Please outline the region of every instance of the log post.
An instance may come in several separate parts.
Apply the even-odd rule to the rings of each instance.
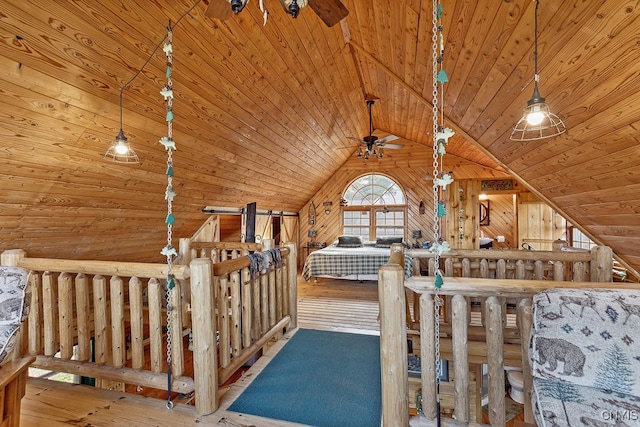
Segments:
[[[532,315],[533,310],[531,298],[526,298],[519,301],[518,308],[518,321],[521,337],[522,365],[523,377],[523,387],[525,392],[524,401],[524,411],[525,422],[531,424],[535,423],[531,404],[531,392],[533,388],[533,379],[529,359],[529,344],[531,339],[533,318]]]
[[[183,321],[183,311],[185,308],[182,302],[182,293],[181,288],[182,280],[176,280],[174,284],[174,288],[170,293],[170,298],[169,302],[172,306],[171,314],[169,319],[172,338],[174,344],[171,350],[172,354],[171,358],[172,364],[172,375],[178,376],[182,376],[184,372],[184,349],[182,343]]]
[[[398,264],[386,264],[379,269],[378,274],[379,278],[380,332],[381,383],[382,387],[382,427],[405,427],[409,426],[408,377],[408,360],[406,326],[404,316],[398,315],[404,311],[406,303],[403,283],[404,269]]]
[[[210,259],[200,258],[192,261],[190,265],[191,269],[191,287],[193,299],[192,304],[193,346],[194,379],[195,385],[195,405],[198,414],[203,415],[213,413],[218,408],[218,397],[217,393],[218,383],[218,365],[215,333],[216,329],[216,317],[212,315],[215,309],[212,273],[212,263]]]
[[[148,281],[149,332],[150,339],[151,370],[155,373],[162,373],[164,353],[163,344],[163,321],[162,302],[164,294],[162,287],[158,279],[153,278]]]
[[[83,361],[89,361],[91,357],[91,322],[90,318],[91,310],[89,286],[88,277],[84,274],[78,274],[75,278],[76,314],[77,324],[77,332],[78,360]]]
[[[109,359],[109,351],[111,338],[110,323],[110,318],[109,311],[107,307],[107,298],[108,294],[107,290],[106,277],[99,275],[95,275],[92,282],[93,293],[95,341],[94,348],[94,359],[97,364],[106,364]],[[47,284],[43,275],[43,291]],[[47,299],[45,296],[42,303],[47,304]],[[48,341],[45,337],[45,349]],[[47,309],[44,312],[46,318]]]
[[[291,330],[297,327],[297,270],[296,266],[297,252],[295,244],[291,242],[288,242],[283,245],[289,249],[289,254],[287,257],[287,268],[288,276],[287,280],[288,284],[287,288],[289,292],[288,297],[289,314],[291,318],[290,326]]]
[[[457,420],[463,423],[468,423],[470,419],[469,378],[469,368],[467,347],[468,335],[467,331],[468,317],[467,301],[465,297],[461,295],[455,295],[452,299],[452,337],[453,353],[454,375],[454,401],[455,415]]]
[[[420,294],[420,337],[421,367],[422,407],[425,416],[431,420],[435,419],[437,415],[436,363],[438,363],[435,354],[436,350],[435,333],[435,303],[432,295],[427,293]]]
[[[240,272],[235,271],[230,274],[231,292],[230,306],[231,308],[231,321],[230,325],[231,329],[231,349],[233,357],[238,357],[242,347],[242,330],[241,332],[242,316],[241,286]]]
[[[178,256],[174,263],[177,264],[188,265],[196,253],[196,251],[192,255],[191,248],[191,238],[179,238],[179,245]]]
[[[58,297],[57,301],[58,307],[58,318],[60,346],[60,357],[67,360],[71,359],[73,355],[74,339],[74,319],[73,296],[73,277],[68,273],[63,273],[58,276],[57,287],[58,285]]]
[[[111,328],[112,346],[111,350],[112,354],[113,366],[118,367],[123,367],[126,360],[126,345],[124,309],[125,305],[124,296],[124,286],[122,278],[118,276],[112,276],[110,280],[110,286],[109,303],[111,307]]]
[[[486,334],[487,356],[489,379],[489,417],[491,425],[495,427],[503,427],[505,424],[505,377],[504,372],[503,329],[502,302],[496,297],[492,296],[486,299]]]
[[[597,246],[591,249],[590,274],[590,282],[613,282],[613,254],[611,248],[607,246]]]
[[[13,249],[11,250],[7,250],[3,251],[0,257],[0,265],[5,266],[18,266],[20,260],[26,257],[26,251],[19,249]]]
[[[144,365],[144,322],[143,315],[144,311],[143,296],[143,290],[142,281],[136,277],[131,277],[129,281],[129,307],[130,329],[131,363],[131,367],[135,369],[143,369]]]

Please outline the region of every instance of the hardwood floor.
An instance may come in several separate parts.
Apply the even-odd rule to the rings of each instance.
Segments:
[[[166,408],[166,398],[153,398],[138,394],[111,392],[78,385],[74,385],[33,378],[28,381],[22,407],[21,427],[38,427],[44,425],[48,427],[77,426],[125,426],[130,427],[169,426],[282,427],[301,426],[293,423],[281,422],[230,412],[226,409],[285,343],[286,339],[270,344],[264,353],[248,371],[239,374],[235,383],[228,385],[220,403],[220,409],[214,414],[203,416],[196,415],[194,406],[177,402],[172,410]],[[298,323],[300,328],[329,330],[368,334],[379,334],[377,284],[373,281],[355,282],[343,280],[319,279],[317,283],[306,283],[299,275],[298,280]],[[512,427],[515,420],[506,425]]]
[[[313,282],[309,283],[299,280],[298,285],[298,323],[301,328],[317,329],[369,334],[379,334],[377,281],[364,281],[360,282],[334,279],[326,279],[320,278],[317,283]]]

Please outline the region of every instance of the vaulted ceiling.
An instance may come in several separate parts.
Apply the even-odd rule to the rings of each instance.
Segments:
[[[166,201],[166,152],[157,140],[167,134],[165,102],[159,92],[166,83],[166,58],[161,49],[151,54],[166,36],[169,19],[173,24],[174,158],[177,222],[173,233],[189,237],[205,219],[200,209],[208,205],[241,206],[254,201],[262,208],[297,212],[356,149],[347,137],[368,135],[369,127],[365,97],[376,97],[372,120],[377,135],[396,134],[400,143],[432,146],[432,2],[416,0],[342,0],[349,13],[344,20],[330,28],[308,7],[294,20],[285,14],[276,0],[263,0],[269,14],[265,26],[258,0],[251,1],[242,13],[222,21],[205,15],[209,2],[225,0],[65,1],[6,0],[0,3],[0,133],[0,212],[2,248],[21,247],[36,255],[85,258],[152,260],[162,246]],[[439,103],[445,122],[457,132],[448,146],[448,153],[497,171],[506,171],[598,242],[612,247],[628,266],[640,271],[640,13],[638,1],[606,0],[541,1],[539,9],[539,52],[540,90],[553,110],[562,117],[569,129],[564,135],[540,142],[514,142],[508,138],[533,90],[533,21],[535,2],[528,0],[443,0],[444,65],[450,80]],[[141,159],[141,165],[119,165],[101,159],[120,127],[119,89],[133,78],[123,92],[123,130]]]

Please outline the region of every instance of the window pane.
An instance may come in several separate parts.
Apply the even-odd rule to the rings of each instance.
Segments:
[[[367,240],[377,237],[396,236],[403,237],[405,233],[405,218],[404,209],[397,208],[406,204],[402,189],[391,179],[383,175],[370,174],[359,177],[345,190],[343,197],[346,201],[348,206],[362,206],[362,210],[357,211],[351,210],[343,212],[343,234],[358,235]],[[375,235],[370,235],[371,231],[375,231]]]
[[[348,187],[343,196],[349,205],[382,205],[386,204],[401,205],[406,203],[401,189],[394,181],[387,177],[382,175],[370,174],[357,179]]]

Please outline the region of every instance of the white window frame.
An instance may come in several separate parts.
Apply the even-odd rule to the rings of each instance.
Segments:
[[[407,215],[406,197],[404,191],[400,185],[392,178],[382,174],[372,174],[362,175],[355,179],[347,186],[343,192],[343,199],[349,189],[359,180],[368,176],[370,177],[373,184],[373,176],[376,175],[385,177],[393,184],[387,188],[397,187],[400,191],[405,204],[395,204],[391,205],[383,203],[382,197],[377,197],[376,204],[370,205],[360,205],[342,206],[341,213],[341,218],[342,234],[353,235],[360,235],[366,241],[375,241],[377,237],[401,236],[406,241]],[[380,212],[402,212],[403,225],[394,225],[389,226],[377,224],[377,214]],[[360,212],[364,214],[361,217],[367,216],[369,220],[367,224],[346,224],[345,212]],[[388,228],[401,229],[400,233],[391,234],[385,233],[378,233],[381,227]],[[368,229],[368,233],[362,231],[360,232],[354,232],[350,227],[357,228]]]

